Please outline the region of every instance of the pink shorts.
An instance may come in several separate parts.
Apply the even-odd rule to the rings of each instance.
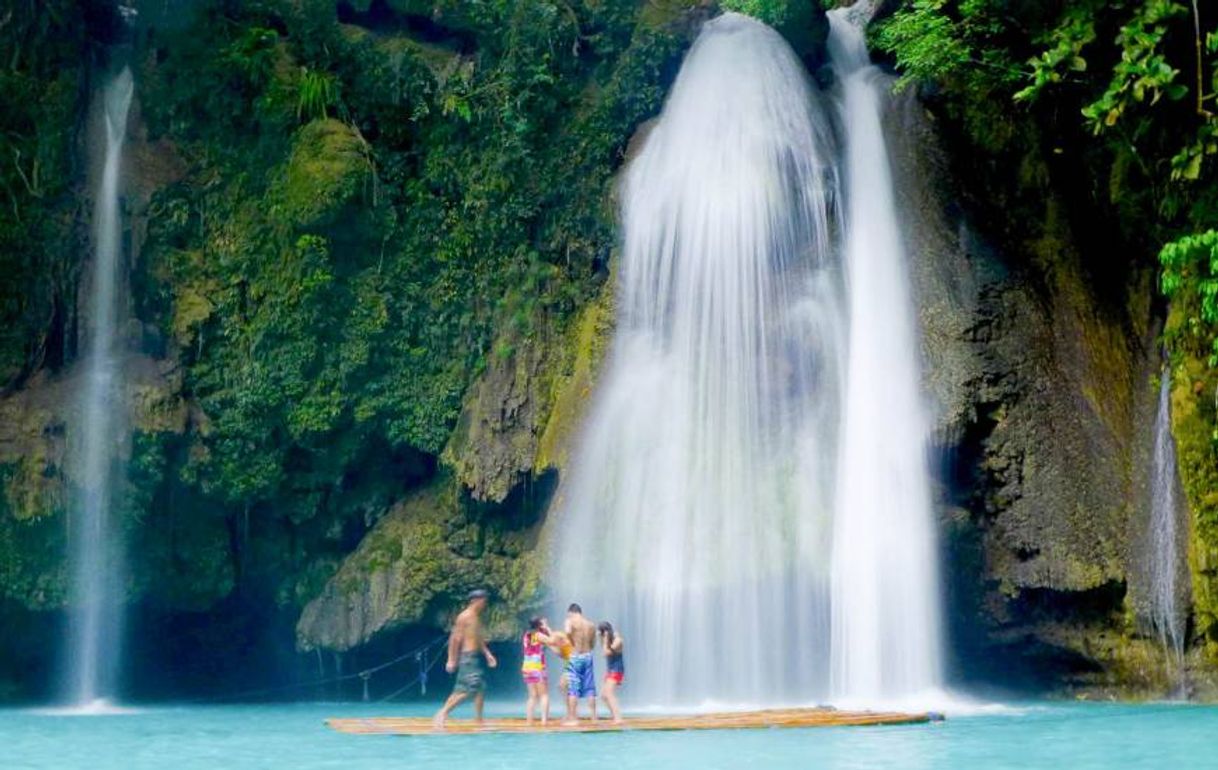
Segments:
[[[543,671],[531,671],[522,673],[525,684],[535,684],[539,683],[544,684],[548,684],[548,679],[546,673]]]

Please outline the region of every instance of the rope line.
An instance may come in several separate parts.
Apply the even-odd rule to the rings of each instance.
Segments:
[[[379,698],[377,702],[381,703],[389,701],[416,685],[421,683],[424,687],[427,680],[427,674],[430,669],[435,666],[442,654],[446,651],[446,647],[440,647],[425,668],[424,667],[416,677],[400,688],[389,695]]]
[[[365,685],[372,675],[412,658],[417,658],[431,648],[448,639],[449,635],[445,634],[390,660],[372,667],[349,674],[320,678],[308,681],[213,696],[207,696],[183,701],[188,704],[203,703],[231,700],[241,700],[300,689],[360,679],[365,680]],[[410,683],[393,694],[398,694],[419,681],[426,681],[426,668]],[[444,651],[447,646],[441,645],[439,650]],[[438,653],[431,665],[439,658]]]

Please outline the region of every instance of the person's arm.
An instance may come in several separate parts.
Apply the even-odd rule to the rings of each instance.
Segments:
[[[611,646],[612,651],[620,655],[624,647],[623,638],[621,635],[616,635],[613,642]]]
[[[448,641],[448,653],[446,665],[446,671],[452,673],[456,670],[457,666],[458,655],[463,637],[464,625],[464,619],[459,619],[454,625]]]
[[[481,644],[481,650],[486,660],[488,666],[491,668],[497,667],[497,659],[490,650],[487,642],[484,637]]]

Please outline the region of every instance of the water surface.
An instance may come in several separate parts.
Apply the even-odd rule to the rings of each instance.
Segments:
[[[1023,768],[1089,769],[1214,767],[1218,760],[1218,707],[1182,705],[1035,704],[986,715],[954,717],[942,724],[886,727],[576,735],[567,734],[396,737],[339,735],[323,727],[323,719],[332,716],[422,715],[432,707],[343,704],[147,708],[135,713],[110,716],[53,716],[27,711],[0,711],[0,765],[8,770],[43,768],[156,768],[245,770],[249,768],[408,768],[475,767],[520,770],[531,765],[622,770],[659,770],[663,768],[752,768],[957,770]],[[495,712],[518,710],[517,704],[501,704]]]

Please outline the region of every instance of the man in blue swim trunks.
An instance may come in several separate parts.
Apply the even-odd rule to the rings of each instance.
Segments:
[[[579,604],[573,603],[569,606],[564,629],[572,644],[572,653],[567,664],[567,715],[563,725],[578,725],[578,703],[581,698],[588,698],[592,720],[597,720],[597,693],[592,654],[596,638],[596,625],[585,617]]]

